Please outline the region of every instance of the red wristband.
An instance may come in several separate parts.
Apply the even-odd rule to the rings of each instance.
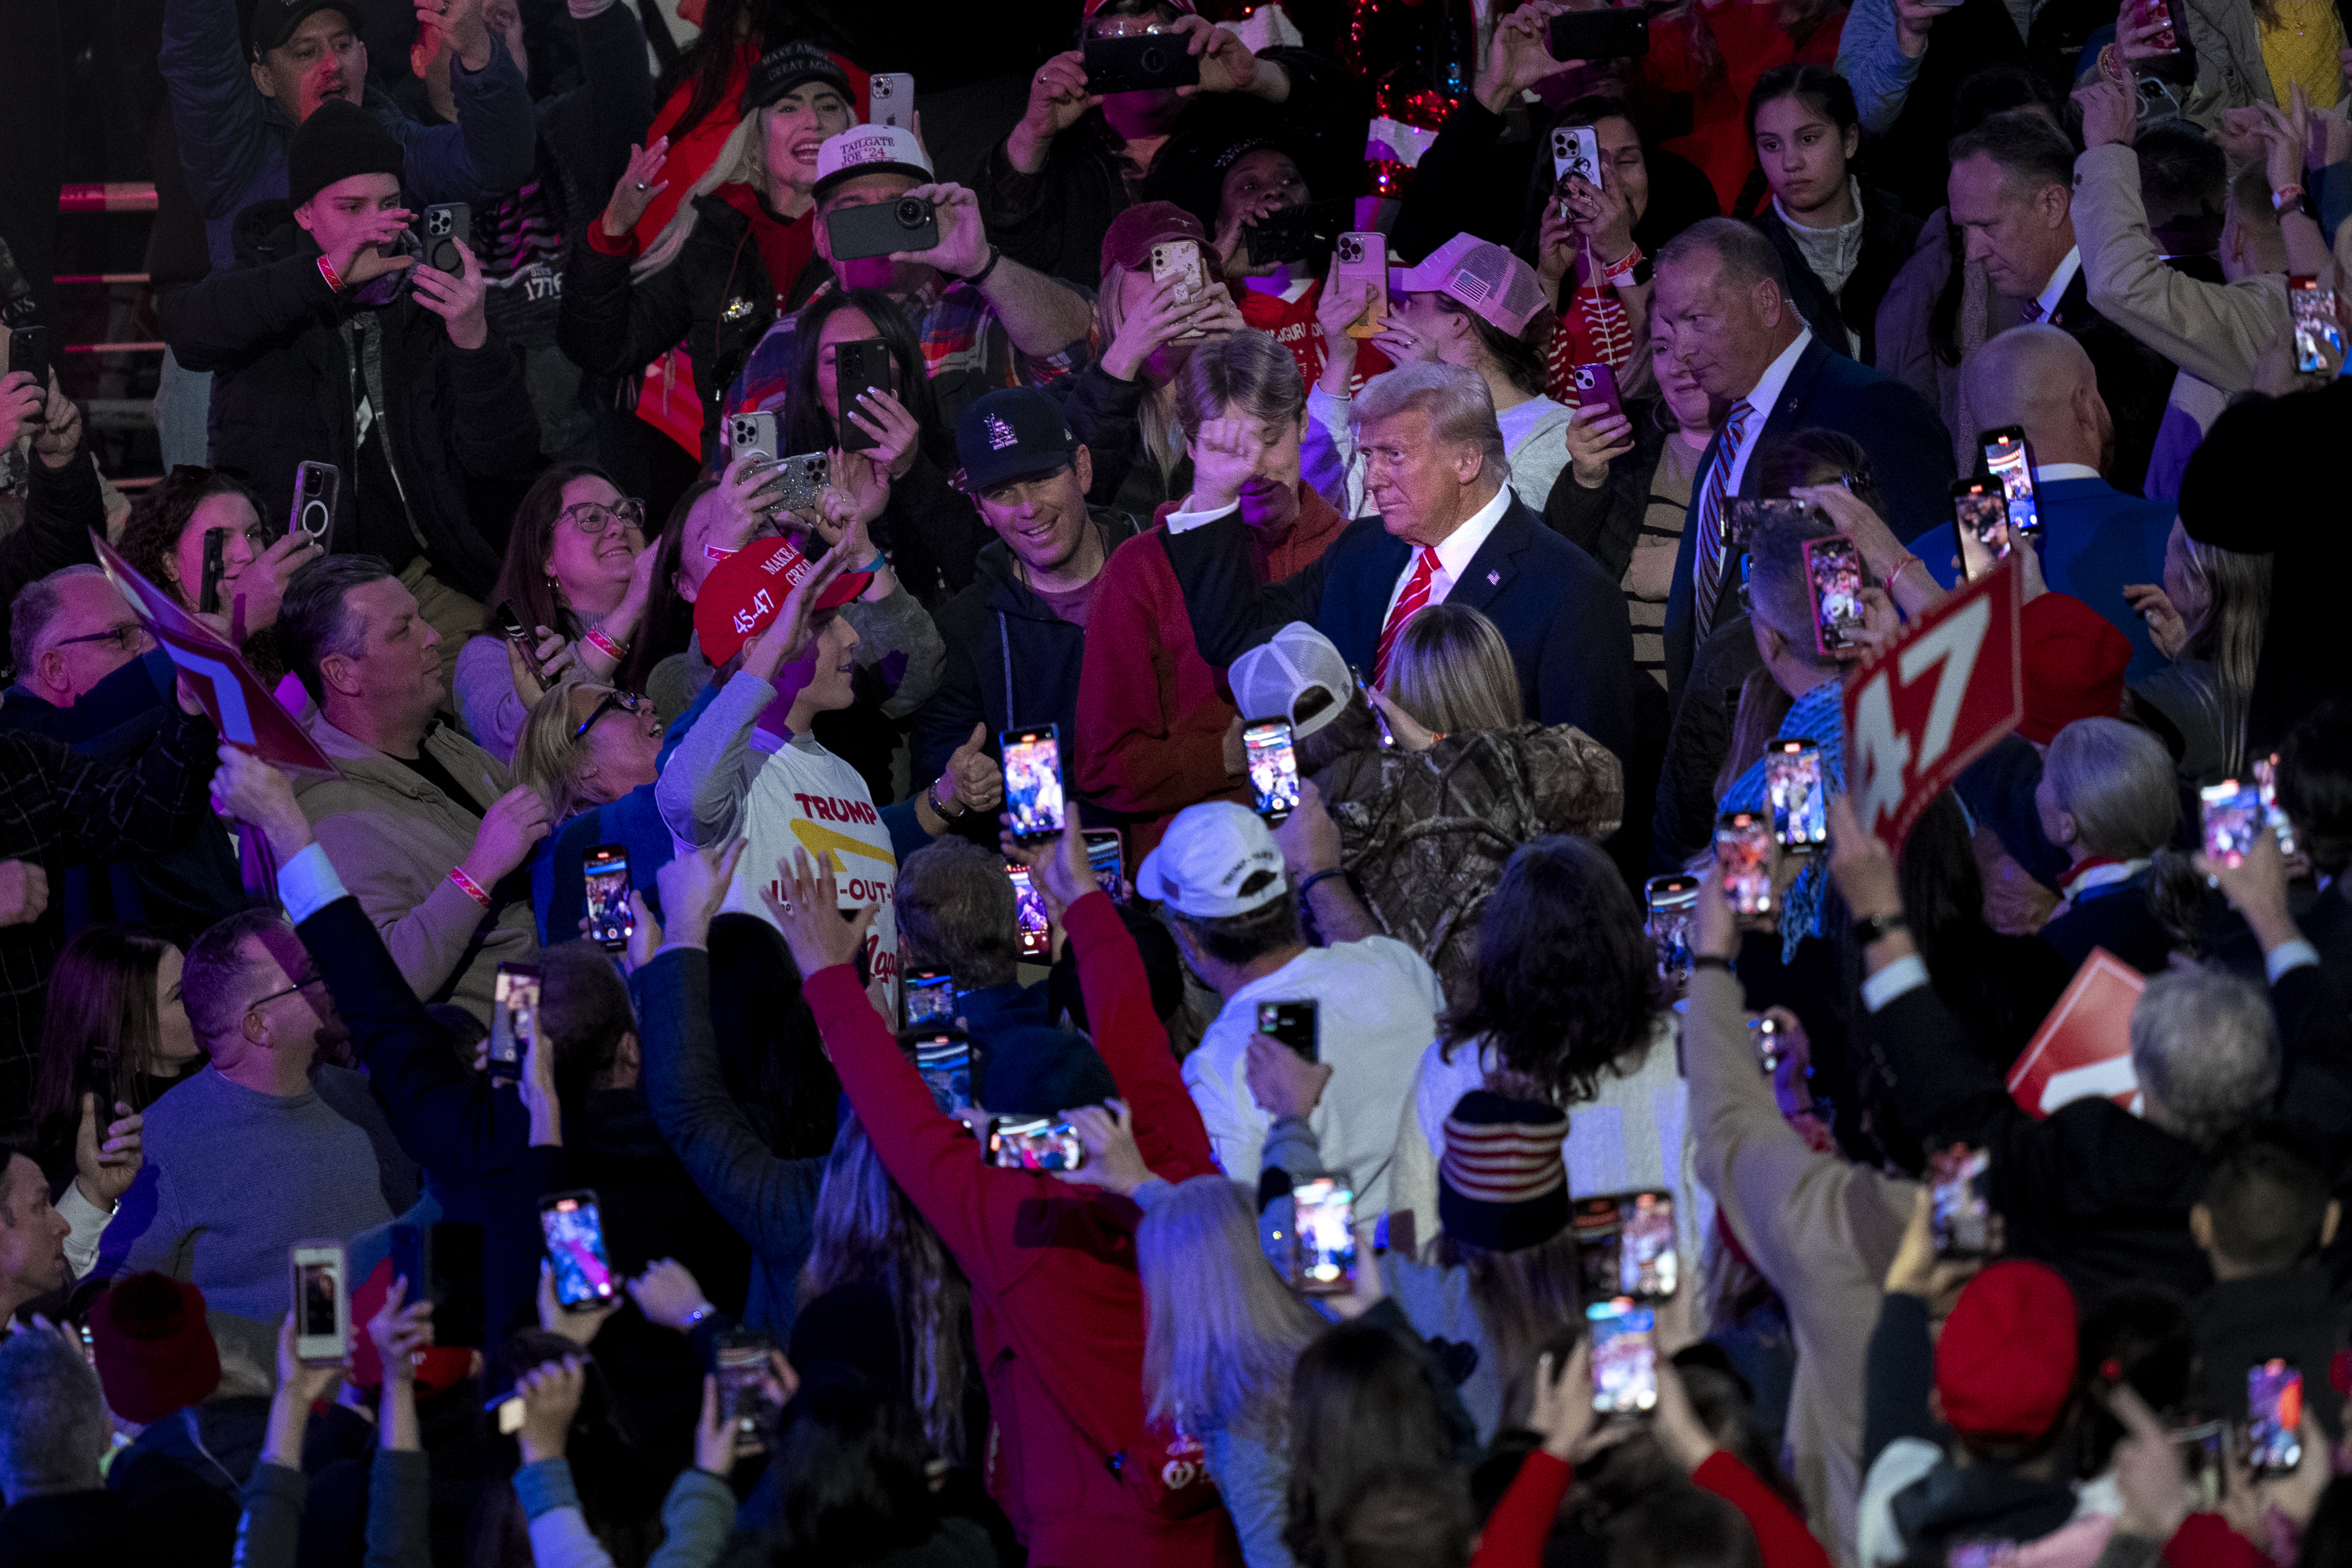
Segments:
[[[615,642],[600,630],[590,630],[583,635],[583,642],[612,659],[617,664],[625,659],[626,651],[625,645]]]
[[[447,878],[485,910],[491,908],[493,899],[466,872],[462,866],[452,867]]]
[[[345,291],[347,287],[327,256],[322,254],[318,257],[317,266],[319,272],[332,292],[338,294]]]
[[[1920,558],[1907,553],[1895,562],[1885,575],[1882,587],[1891,595],[1896,580],[1909,565],[1920,563]]]

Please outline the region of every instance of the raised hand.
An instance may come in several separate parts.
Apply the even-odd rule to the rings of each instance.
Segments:
[[[1129,1197],[1153,1176],[1133,1137],[1131,1114],[1125,1104],[1114,1101],[1105,1105],[1081,1107],[1064,1111],[1063,1117],[1070,1123],[1087,1151],[1087,1160],[1077,1170],[1055,1173],[1058,1178],[1067,1184],[1096,1186]]]
[[[39,415],[39,428],[33,443],[33,450],[52,471],[64,466],[79,447],[82,432],[81,414],[78,405],[64,394],[52,369],[45,404]]]
[[[1007,152],[1017,169],[1033,174],[1042,170],[1045,151],[1052,139],[1069,129],[1088,110],[1100,102],[1099,97],[1089,94],[1082,50],[1071,50],[1051,57],[1034,75],[1024,115],[1008,140]]]
[[[1244,484],[1255,474],[1265,450],[1259,422],[1253,418],[1221,417],[1204,421],[1191,445],[1195,472],[1192,501],[1194,511],[1213,511],[1236,503]]]
[[[854,961],[878,909],[866,904],[848,922],[841,918],[838,886],[829,853],[813,864],[804,850],[795,849],[791,861],[778,861],[776,883],[761,889],[761,899],[782,933],[804,980],[821,970]]]
[[[523,1401],[524,1412],[519,1440],[526,1464],[563,1458],[570,1424],[577,1413],[584,1392],[585,1363],[578,1356],[567,1356],[562,1361],[548,1363],[522,1374],[514,1385]]]
[[[588,1302],[576,1307],[564,1307],[555,1294],[551,1262],[541,1258],[536,1302],[541,1329],[568,1340],[583,1351],[591,1345],[606,1322],[619,1310],[622,1302],[617,1293],[608,1301]]]
[[[1549,54],[1549,11],[1540,5],[1528,5],[1507,16],[1496,26],[1485,65],[1474,89],[1475,97],[1491,112],[1499,114],[1541,80],[1568,68]]]
[[[281,863],[314,841],[309,824],[295,800],[291,783],[284,772],[252,753],[224,742],[217,750],[219,764],[210,787],[211,802],[217,816],[262,830]]]
[[[1064,832],[1056,839],[1042,843],[1021,843],[1012,836],[1009,816],[999,844],[1007,860],[1031,867],[1034,884],[1056,925],[1060,925],[1065,910],[1087,894],[1099,891],[1087,856],[1077,811],[1069,810]]]
[[[625,1289],[648,1321],[683,1333],[690,1333],[698,1321],[698,1314],[707,1315],[713,1310],[689,1270],[673,1259],[663,1259],[649,1264],[643,1274],[626,1282]]]
[[[739,838],[731,842],[705,846],[691,853],[676,855],[656,873],[668,927],[668,945],[699,946],[706,944],[709,924],[728,896],[737,863],[749,841]]]
[[[1200,304],[1198,298],[1180,299],[1177,281],[1171,278],[1157,282],[1143,302],[1125,317],[1099,361],[1105,372],[1117,381],[1132,382],[1152,355],[1189,329]],[[1117,287],[1113,280],[1106,280],[1105,288]]]
[[[463,240],[452,240],[462,260],[462,270],[454,276],[431,267],[416,268],[414,277],[414,295],[420,305],[444,319],[452,344],[464,351],[479,350],[488,342],[488,331],[485,308],[485,286],[478,260]]]
[[[2121,591],[2128,605],[2147,623],[2152,644],[2168,659],[2178,659],[2185,648],[2190,629],[2160,584],[2126,584]]]
[[[993,811],[1003,802],[1002,764],[988,751],[988,731],[984,724],[976,724],[972,735],[949,757],[944,774],[950,781],[955,798],[966,810]]]
[[[915,418],[892,392],[877,388],[863,390],[853,402],[841,406],[841,419],[879,443],[861,455],[878,465],[891,480],[901,478],[911,469],[919,451],[919,425]]]
[[[87,1092],[80,1096],[81,1108],[75,1145],[76,1187],[85,1198],[102,1209],[110,1209],[129,1189],[143,1163],[143,1115],[132,1113],[127,1102],[116,1102],[113,1117],[107,1122],[101,1134],[97,1096]]]
[[[2073,92],[2073,98],[2082,109],[2082,133],[2086,147],[2117,144],[2129,145],[2136,140],[2137,110],[2135,95],[2127,86],[2095,77]]]
[[[616,239],[632,232],[654,199],[667,190],[668,183],[659,178],[670,149],[669,138],[665,136],[642,148],[632,143],[628,162],[599,220],[606,235]]]
[[[1613,460],[1635,449],[1631,418],[1619,411],[1594,411],[1580,408],[1573,411],[1564,436],[1576,484],[1586,489],[1599,489],[1604,486]]]
[[[381,1362],[386,1384],[414,1382],[414,1354],[433,1344],[432,1303],[425,1299],[405,1301],[412,1282],[396,1277],[381,1307],[365,1326]]]
[[[395,208],[372,214],[362,226],[336,252],[329,253],[326,259],[348,290],[376,277],[414,265],[415,259],[397,249],[415,215],[404,209]]]
[[[46,391],[36,385],[31,373],[21,371],[12,371],[0,379],[0,447],[13,446],[22,428],[27,424],[37,424],[44,418],[47,402]]]
[[[899,199],[915,198],[932,201],[940,238],[936,245],[922,250],[890,253],[889,260],[929,266],[950,277],[964,277],[980,272],[988,264],[989,242],[974,193],[963,186],[948,182],[912,187]]]
[[[744,646],[742,669],[771,682],[782,667],[803,658],[814,638],[810,624],[816,601],[849,564],[855,552],[864,547],[862,528],[845,536],[816,559],[814,570],[788,592],[777,616]]]
[[[269,545],[223,588],[231,594],[233,632],[240,640],[274,624],[282,604],[283,596],[291,576],[326,552],[319,541],[301,529],[294,528]]]
[[[1312,1113],[1335,1071],[1330,1063],[1308,1062],[1296,1051],[1268,1036],[1253,1031],[1248,1038],[1245,1053],[1245,1082],[1256,1104],[1275,1118]]]

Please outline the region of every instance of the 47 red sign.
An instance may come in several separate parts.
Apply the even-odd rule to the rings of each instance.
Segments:
[[[1849,674],[1843,692],[1844,763],[1850,800],[1859,821],[1896,849],[1931,798],[2021,720],[2021,574],[2014,561],[2004,559],[1988,576],[1964,585]]]

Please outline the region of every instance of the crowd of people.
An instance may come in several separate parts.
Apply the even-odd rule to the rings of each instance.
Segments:
[[[2352,569],[2331,456],[2352,433],[2352,49],[2336,0],[1676,0],[1668,5],[1057,0],[913,44],[914,8],[707,0],[683,49],[651,4],[163,0],[155,273],[167,476],[118,506],[73,399],[47,366],[0,373],[0,591],[12,674],[0,728],[0,1564],[1010,1568],[2345,1568],[2352,1563],[2352,675],[2331,587]],[[2016,583],[2021,717],[1888,841],[1848,801],[1848,675],[1989,570]],[[32,294],[5,303],[14,355],[44,342]]]

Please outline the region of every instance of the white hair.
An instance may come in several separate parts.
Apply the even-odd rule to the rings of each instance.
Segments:
[[[1350,433],[1360,443],[1361,427],[1417,409],[1430,413],[1436,440],[1444,444],[1479,444],[1485,459],[1485,472],[1502,482],[1507,482],[1509,471],[1507,451],[1489,389],[1482,376],[1465,367],[1424,361],[1397,368],[1370,379],[1354,400],[1349,413]]]

